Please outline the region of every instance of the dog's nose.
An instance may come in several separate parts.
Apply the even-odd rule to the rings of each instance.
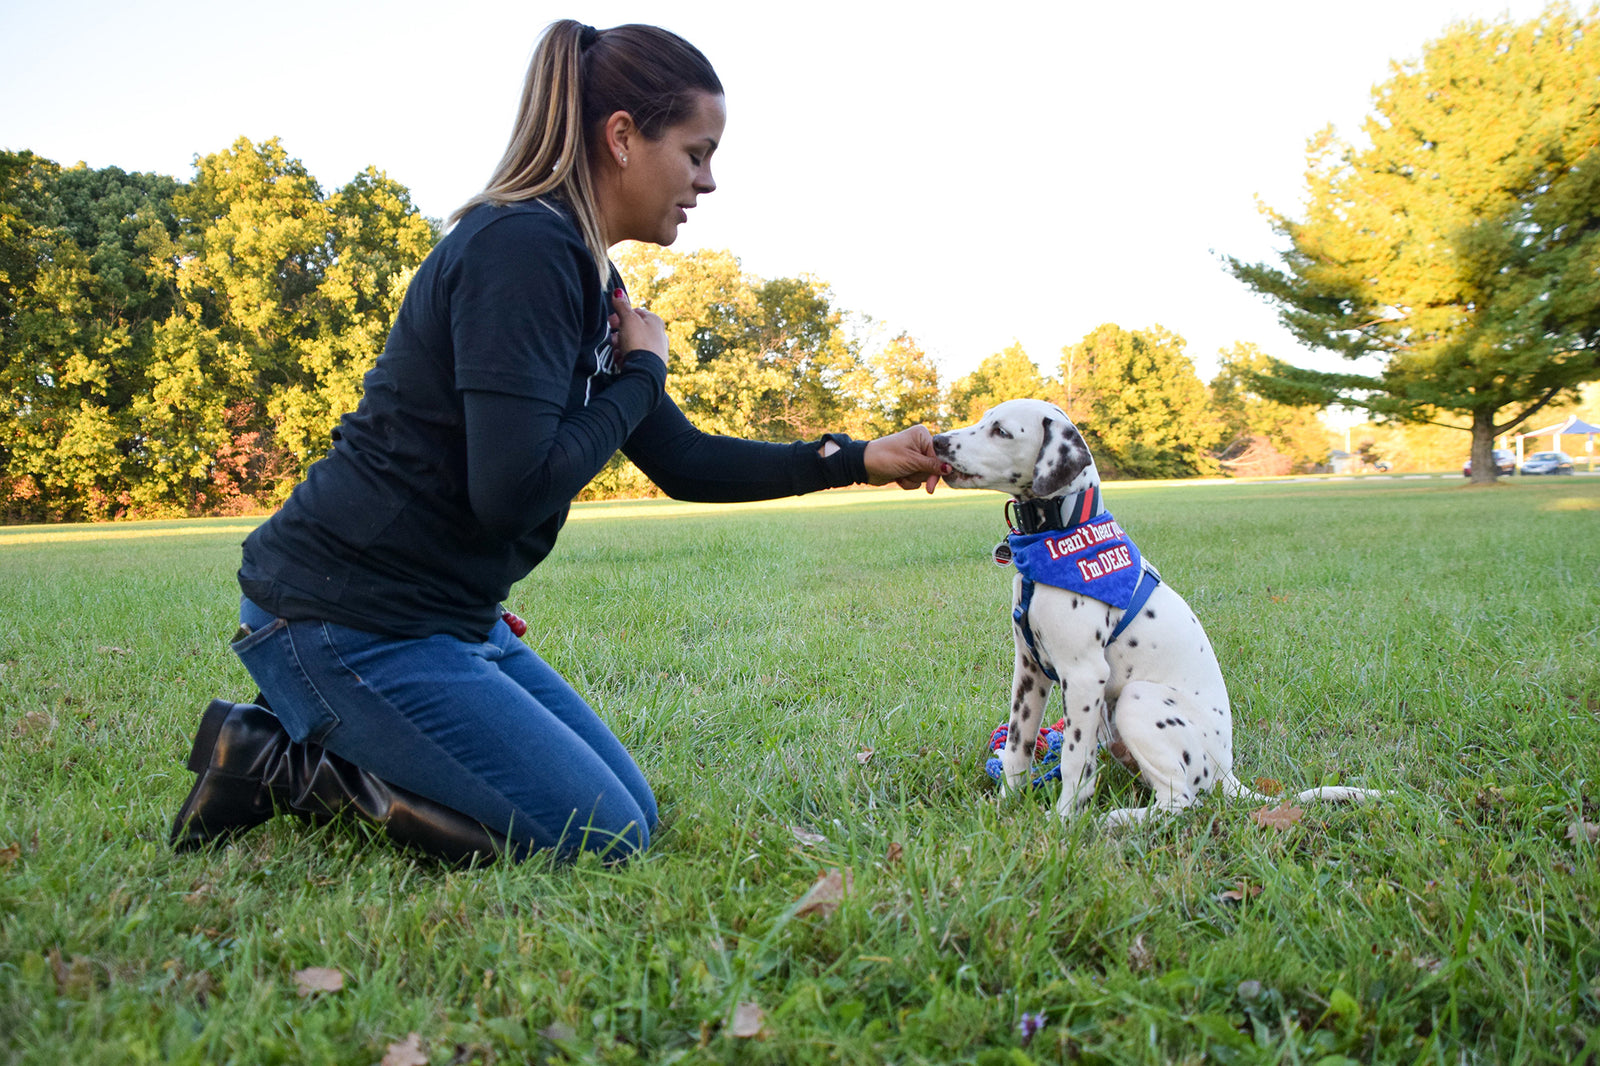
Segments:
[[[938,434],[933,437],[933,444],[936,455],[948,455],[950,450],[948,438],[942,434]]]

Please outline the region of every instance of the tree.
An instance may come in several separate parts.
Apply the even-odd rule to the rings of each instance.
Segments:
[[[110,517],[128,507],[137,473],[138,427],[130,412],[131,399],[147,386],[159,323],[171,313],[177,295],[170,276],[179,228],[172,202],[180,184],[169,177],[79,166],[65,170],[30,153],[2,153],[0,161],[0,380],[7,417],[0,421],[0,506],[17,518],[90,519]]]
[[[768,439],[811,439],[829,431],[861,432],[865,421],[857,397],[870,392],[870,372],[860,357],[859,347],[845,334],[843,313],[833,305],[832,289],[817,279],[808,277],[772,279],[756,285],[756,314],[747,322],[743,348],[754,353],[761,364],[777,371],[784,385],[767,393],[756,415],[756,434]]]
[[[761,361],[751,345],[759,312],[757,287],[731,252],[702,250],[685,254],[637,242],[622,248],[614,258],[626,281],[633,306],[647,306],[666,322],[669,344],[667,392],[698,427],[708,432],[738,436],[756,436],[770,397],[782,393],[789,384],[781,368]]]
[[[183,252],[174,273],[180,299],[176,311],[158,331],[151,387],[133,402],[144,440],[139,454],[144,466],[134,498],[147,511],[175,506],[189,512],[236,508],[286,493],[300,472],[300,457],[276,440],[272,409],[285,391],[305,382],[300,357],[318,339],[318,288],[333,256],[328,213],[321,188],[299,160],[291,159],[276,138],[256,145],[241,137],[230,149],[197,159],[195,179],[174,201],[184,223]],[[258,453],[246,458],[238,453],[247,435]],[[233,460],[219,479],[216,456],[225,454]]]
[[[1222,421],[1221,449],[1217,457],[1224,468],[1239,475],[1266,475],[1308,471],[1327,460],[1335,437],[1309,408],[1269,400],[1252,391],[1252,381],[1269,371],[1271,360],[1254,345],[1241,343],[1222,353],[1220,369],[1210,384],[1212,407]]]
[[[371,166],[326,200],[326,236],[330,253],[307,311],[304,333],[294,350],[295,368],[267,405],[276,444],[294,456],[301,469],[325,450],[330,432],[344,413],[354,409],[360,399],[362,378],[382,351],[412,275],[437,240],[437,231],[413,206],[408,190]]]
[[[192,185],[168,177],[60,166],[27,153],[0,153],[0,455],[0,516],[27,519],[100,519],[125,514],[222,513],[260,507],[282,497],[321,451],[336,420],[358,402],[362,376],[379,354],[410,276],[437,238],[432,225],[415,210],[405,189],[371,168],[329,197],[275,139],[258,146],[242,138],[231,149],[198,159]]]
[[[975,370],[954,382],[951,387],[948,402],[952,418],[963,424],[974,422],[989,408],[1010,399],[1023,398],[1051,399],[1055,391],[1053,381],[1041,375],[1037,365],[1028,356],[1020,343],[1015,341],[1005,349],[984,359]]]
[[[231,510],[280,501],[325,449],[332,427],[359,402],[361,379],[380,353],[410,277],[437,239],[433,226],[413,207],[406,189],[370,167],[330,197],[275,137],[258,146],[241,137],[230,149],[198,159],[195,181],[175,200],[185,221],[184,254],[176,270],[180,307],[159,331],[152,387],[133,404],[147,434],[145,475],[135,496],[149,507],[176,502],[188,510]]]
[[[863,433],[871,422],[872,373],[845,327],[845,314],[834,306],[830,287],[812,277],[764,279],[745,273],[738,259],[728,250],[708,250],[680,253],[652,245],[630,243],[613,256],[635,306],[647,306],[666,321],[669,343],[667,392],[693,422],[707,432],[765,440],[810,439],[830,430]],[[589,495],[648,492],[647,480],[629,465],[617,458],[591,484]]]
[[[939,425],[942,417],[942,394],[938,369],[927,354],[909,334],[901,332],[868,359],[873,380],[867,432],[872,436],[883,436],[917,424]]]
[[[1470,421],[1474,481],[1493,480],[1492,441],[1551,403],[1573,398],[1577,385],[1600,376],[1600,66],[1600,25],[1554,5],[1530,23],[1458,23],[1374,91],[1374,111],[1364,125],[1365,147],[1341,142],[1327,129],[1310,143],[1306,217],[1297,221],[1268,210],[1274,229],[1290,243],[1281,268],[1226,259],[1231,274],[1280,306],[1281,321],[1301,342],[1353,361],[1373,356],[1380,365],[1374,373],[1317,371],[1276,361],[1254,380],[1256,391],[1291,403],[1361,405],[1383,419],[1451,425],[1450,413]]]
[[[1146,478],[1189,477],[1215,473],[1218,467],[1211,453],[1223,439],[1224,425],[1210,406],[1210,397],[1185,353],[1183,338],[1158,326],[1136,332],[1105,323],[1062,354],[1063,375],[1070,365],[1079,383],[1073,407],[1087,413],[1079,424],[1104,474]]]

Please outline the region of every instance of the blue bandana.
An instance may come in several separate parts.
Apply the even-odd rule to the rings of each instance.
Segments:
[[[1028,615],[1036,584],[1042,584],[1082,594],[1124,611],[1120,622],[1105,640],[1106,646],[1116,640],[1137,614],[1161,580],[1158,572],[1148,563],[1108,511],[1086,518],[1099,503],[1097,488],[1091,487],[1073,501],[1069,512],[1057,503],[1055,519],[1062,525],[1030,533],[1012,532],[996,554],[996,563],[1015,563],[1022,578],[1021,597],[1012,614],[1033,657],[1051,680],[1060,680],[1039,658]],[[1037,525],[1041,517],[1029,511],[1023,523]],[[1030,501],[1026,506],[1038,507],[1037,501]]]
[[[1056,529],[1033,534],[1012,533],[1007,539],[1012,553],[1012,561],[1026,580],[1079,593],[1121,609],[1129,607],[1144,570],[1140,552],[1108,511],[1072,529]]]

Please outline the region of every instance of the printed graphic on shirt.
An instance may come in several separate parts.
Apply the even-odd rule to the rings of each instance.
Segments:
[[[603,317],[600,329],[599,340],[591,352],[593,370],[589,374],[585,385],[584,406],[588,404],[593,395],[595,378],[612,375],[615,371],[613,365],[615,335],[609,327],[609,310],[611,303],[609,292],[602,294]]]

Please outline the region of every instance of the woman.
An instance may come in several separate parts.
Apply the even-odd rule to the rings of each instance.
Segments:
[[[667,336],[659,317],[630,305],[606,249],[628,238],[669,246],[699,197],[715,190],[710,167],[726,121],[722,87],[707,60],[686,41],[654,27],[624,26],[602,31],[564,20],[545,31],[530,66],[511,144],[487,188],[452,217],[453,227],[418,270],[358,408],[333,433],[334,446],[272,518],[247,537],[240,566],[241,626],[233,647],[262,691],[256,705],[214,701],[203,716],[188,764],[198,777],[172,828],[174,845],[186,849],[248,829],[285,807],[311,819],[353,810],[382,825],[388,836],[450,860],[586,848],[619,859],[646,847],[658,813],[651,789],[622,745],[576,693],[512,633],[499,601],[551,551],[572,499],[619,448],[675,498],[709,501],[760,500],[860,482],[932,486],[940,467],[923,426],[865,444],[839,435],[786,446],[709,436],[693,428],[665,393]]]

